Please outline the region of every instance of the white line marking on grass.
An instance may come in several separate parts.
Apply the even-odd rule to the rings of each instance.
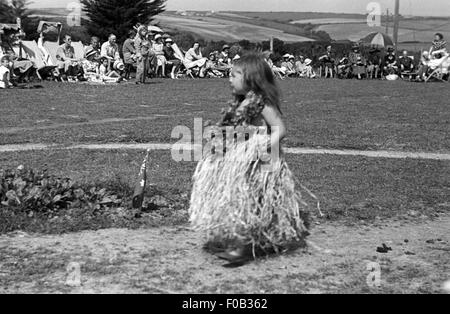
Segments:
[[[0,145],[0,152],[15,152],[37,150],[74,150],[78,149],[95,150],[156,150],[167,150],[176,149],[193,150],[196,146],[189,143],[184,144],[156,143],[132,143],[128,144],[120,143],[109,143],[107,144],[81,144],[69,146],[62,145],[28,144]],[[304,148],[285,148],[284,150],[287,154],[300,155],[328,155],[351,156],[357,156],[375,158],[402,159],[438,160],[445,161],[450,161],[450,154],[444,153],[411,152],[389,151],[369,151],[347,150],[324,149]]]
[[[291,154],[305,155],[306,154],[315,154],[351,156],[360,156],[378,158],[405,159],[420,159],[443,160],[450,160],[450,154],[440,153],[413,152],[391,151],[371,151],[349,150],[323,149],[305,148],[286,148],[284,152]]]
[[[46,150],[62,148],[63,147],[55,145],[37,144],[15,144],[11,145],[1,145],[0,148],[0,152],[18,152],[25,151],[42,150]]]

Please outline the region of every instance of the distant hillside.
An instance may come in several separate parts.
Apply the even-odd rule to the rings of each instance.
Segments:
[[[70,12],[65,8],[40,8],[38,9],[32,9],[31,12],[32,10],[34,16],[49,17],[54,17],[54,18],[58,17],[62,18],[66,18]]]
[[[330,36],[334,40],[348,40],[357,41],[369,33],[377,31],[386,32],[384,17],[380,27],[370,27],[365,23],[366,15],[360,14],[301,12],[251,12],[229,11],[214,12],[196,11],[168,11],[154,19],[164,29],[171,31],[185,31],[193,33],[206,40],[217,41],[221,40],[230,41],[245,39],[252,41],[259,41],[266,40],[271,37],[275,37],[287,42],[297,42],[310,41],[314,39],[314,32],[322,31]],[[438,31],[444,34],[446,38],[450,38],[450,18],[428,17],[408,17],[400,20],[399,41],[405,43],[422,43],[428,45],[432,38],[434,33]],[[64,8],[34,9],[34,15],[53,20],[65,20],[69,12]],[[392,36],[392,21],[388,31]]]
[[[266,41],[272,37],[287,42],[295,42],[316,41],[309,36],[310,33],[304,32],[302,28],[284,23],[280,23],[268,21],[259,21],[253,18],[247,18],[240,16],[236,13],[232,14],[216,13],[194,12],[185,13],[183,12],[167,12],[156,17],[155,21],[164,29],[187,31],[198,35],[206,40],[216,41],[220,40],[227,41],[232,41],[247,40],[255,42]]]

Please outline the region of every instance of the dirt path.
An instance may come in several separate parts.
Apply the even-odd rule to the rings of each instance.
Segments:
[[[351,292],[414,293],[442,292],[442,284],[450,278],[450,215],[442,215],[433,221],[426,220],[385,222],[380,221],[372,226],[365,225],[349,227],[324,222],[313,229],[308,248],[277,257],[261,259],[238,268],[225,268],[222,261],[202,250],[200,236],[187,228],[166,228],[139,230],[114,229],[57,236],[32,235],[17,233],[0,236],[0,293],[200,293],[347,293]],[[377,262],[381,269],[379,288],[368,286],[366,280],[371,271],[367,269],[369,262]],[[73,270],[68,272],[66,267],[75,261],[80,267],[81,286],[73,287],[66,284],[68,277],[76,285],[77,279],[77,264],[73,264]],[[387,254],[377,253],[375,249],[383,243],[392,248]]]
[[[361,156],[375,158],[404,159],[439,160],[446,161],[450,161],[450,154],[444,153],[413,152],[397,151],[371,151],[349,150],[330,149],[308,148],[285,148],[285,152],[289,154],[300,155],[310,154],[327,155],[356,156]],[[70,146],[38,144],[22,144],[0,145],[0,152],[14,152],[36,150],[61,149],[67,149],[72,150],[77,149],[100,150],[169,150],[173,148],[175,144],[165,143],[149,143],[145,144],[135,143],[108,143],[106,144],[82,144]],[[179,149],[189,150],[193,147],[188,143],[186,144],[177,144]]]

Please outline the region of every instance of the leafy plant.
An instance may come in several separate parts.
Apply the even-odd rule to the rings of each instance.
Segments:
[[[105,188],[94,186],[81,186],[75,183],[69,178],[59,178],[48,174],[47,168],[39,172],[20,166],[14,170],[0,170],[0,208],[3,207],[13,208],[19,211],[44,213],[61,209],[82,208],[86,208],[94,210],[105,208],[116,207],[122,205],[122,200],[115,194],[110,192]]]

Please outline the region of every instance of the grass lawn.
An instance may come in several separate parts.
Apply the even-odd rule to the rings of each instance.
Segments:
[[[221,110],[231,98],[227,80],[155,80],[144,86],[127,85],[111,86],[97,86],[47,83],[44,89],[34,90],[13,90],[1,91],[0,118],[0,144],[35,143],[57,143],[62,144],[118,142],[176,142],[171,137],[172,129],[178,125],[193,126],[194,118],[219,120]],[[283,94],[282,108],[289,130],[286,145],[291,146],[380,150],[380,149],[413,151],[450,152],[450,112],[448,105],[450,90],[446,84],[420,84],[404,82],[371,81],[311,80],[291,79],[280,83]],[[132,118],[146,118],[134,121],[124,120]]]
[[[450,191],[450,163],[442,161],[429,161],[374,159],[361,157],[307,156],[287,155],[287,159],[296,177],[319,197],[322,209],[328,220],[345,222],[350,224],[364,220],[372,223],[378,219],[395,218],[411,218],[410,213],[417,217],[424,215],[432,218],[450,210],[448,199]],[[158,197],[180,200],[177,206],[162,206],[157,210],[136,219],[134,211],[129,210],[125,219],[118,221],[110,221],[109,217],[90,215],[83,212],[74,220],[67,221],[62,214],[53,220],[42,222],[42,217],[38,216],[31,220],[25,218],[20,220],[21,226],[30,231],[50,233],[90,229],[100,229],[114,226],[136,228],[146,226],[174,225],[187,222],[187,209],[191,186],[191,178],[196,166],[195,162],[176,162],[172,160],[170,152],[162,151],[151,152],[151,158],[146,195],[147,199]],[[119,186],[125,195],[125,201],[130,207],[132,191],[136,181],[143,154],[136,151],[98,151],[78,150],[72,151],[57,150],[49,152],[42,152],[1,153],[0,158],[0,168],[14,168],[21,164],[39,169],[46,165],[54,175],[65,177],[69,177],[82,184],[95,183],[102,186],[108,186],[115,191]],[[7,215],[2,218],[12,222],[7,225],[1,223],[4,232],[18,229],[14,219]],[[314,201],[305,195],[314,215]],[[16,212],[16,218],[22,216]]]
[[[171,137],[172,129],[179,124],[193,128],[194,118],[217,121],[230,96],[227,80],[154,80],[144,87],[131,84],[108,86],[45,83],[42,90],[2,90],[0,110],[0,144],[40,143],[69,145],[78,143],[139,142],[176,142]],[[450,111],[448,105],[450,91],[445,84],[419,84],[403,82],[368,81],[312,80],[292,79],[280,82],[283,94],[282,108],[289,131],[286,146],[436,152],[450,152]],[[425,215],[430,217],[449,210],[448,196],[450,192],[450,163],[443,161],[401,160],[373,158],[311,155],[307,156],[288,155],[287,159],[296,176],[320,198],[323,210],[329,219],[351,222],[381,218]],[[131,227],[180,224],[186,222],[191,180],[195,167],[195,162],[176,163],[168,151],[154,151],[151,155],[147,203],[157,203],[156,210],[142,215],[129,210],[118,220],[114,217],[96,216],[89,212],[72,212],[59,215],[28,217],[26,213],[2,211],[2,232],[20,229],[50,233],[114,227]],[[143,152],[129,151],[50,150],[0,154],[0,169],[13,169],[22,164],[37,169],[47,166],[51,174],[71,178],[82,185],[96,184],[107,187],[123,196],[125,208],[129,206],[138,171],[143,158]],[[171,204],[159,204],[161,197]],[[315,201],[308,200],[313,208]]]

